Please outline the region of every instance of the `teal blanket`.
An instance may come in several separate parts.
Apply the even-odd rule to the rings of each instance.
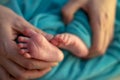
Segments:
[[[115,24],[114,39],[107,50],[104,56],[98,57],[95,58],[88,61],[84,61],[72,55],[71,54],[71,53],[65,50],[63,50],[65,58],[64,59],[60,64],[52,69],[53,70],[41,78],[37,79],[38,80],[111,80],[115,79],[118,80],[120,79],[119,74],[120,76],[120,13],[120,0],[118,0],[117,5],[116,19]],[[59,33],[68,32],[76,35],[80,37],[89,48],[91,45],[91,30],[87,15],[81,10],[76,13],[75,16],[74,20],[68,25],[66,27],[62,21],[61,12],[60,12],[62,7],[69,1],[67,0],[0,0],[0,4],[1,4],[10,8],[14,11],[19,15],[23,17],[29,22],[38,28],[41,29],[46,32],[54,35]]]

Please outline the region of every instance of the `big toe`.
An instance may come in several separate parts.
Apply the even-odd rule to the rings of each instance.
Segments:
[[[21,43],[26,43],[30,41],[30,38],[22,36],[18,37],[18,42]]]

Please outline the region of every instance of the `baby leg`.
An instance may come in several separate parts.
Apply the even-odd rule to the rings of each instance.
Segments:
[[[52,59],[55,59],[52,57],[57,57],[59,60],[60,62],[63,58],[63,55],[61,51],[55,47],[55,46],[48,42],[44,36],[31,30],[27,30],[26,29],[25,34],[25,35],[29,37],[22,37],[24,36],[19,37],[18,40],[19,44],[18,45],[20,49],[20,53],[26,56],[27,57],[29,57],[42,60],[57,61]]]
[[[66,33],[62,33],[64,34],[59,34],[54,37],[51,41],[52,44],[60,48],[66,49],[67,50],[71,52],[78,57],[84,57],[88,55],[88,50],[86,46],[81,39],[76,36],[72,34]]]

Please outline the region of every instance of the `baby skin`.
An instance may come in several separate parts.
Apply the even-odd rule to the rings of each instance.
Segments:
[[[83,58],[87,56],[88,54],[88,50],[86,46],[80,38],[75,35],[68,33],[61,33],[63,34],[59,34],[54,37],[51,41],[52,44],[62,49],[68,50],[69,51],[74,55],[80,58]]]
[[[32,58],[47,61],[45,60],[52,61],[57,61],[52,59],[54,58],[52,57],[56,57],[58,61],[62,61],[64,56],[62,52],[57,47],[53,45],[49,42],[48,41],[43,35],[34,31],[30,29],[26,29],[24,32],[24,36],[19,36],[17,40],[18,42],[18,46],[20,50],[19,51],[21,52],[18,52],[27,58]]]
[[[44,58],[45,56],[49,56],[47,54],[43,53],[41,48],[41,44],[47,45],[51,45],[49,46],[44,46],[44,51],[46,48],[46,51],[55,51],[52,49],[58,47],[62,49],[65,49],[69,51],[75,55],[76,56],[81,58],[81,57],[85,58],[83,57],[87,56],[88,52],[88,50],[84,43],[83,43],[81,39],[76,36],[72,34],[67,33],[59,34],[54,37],[50,40],[50,43],[48,42],[44,36],[31,30],[27,30],[26,29],[25,34],[28,37],[22,36],[18,37],[18,42],[19,42],[18,46],[20,49],[20,54],[21,54],[28,58],[32,58],[39,59],[39,58],[41,59],[42,57],[40,58],[40,57],[37,56],[41,56],[39,53],[41,53],[46,54],[43,57]],[[63,58],[63,55],[60,56],[62,61]],[[56,56],[56,54],[52,54],[51,56]],[[54,52],[52,52],[54,53],[56,53]],[[57,53],[57,50],[56,52]]]

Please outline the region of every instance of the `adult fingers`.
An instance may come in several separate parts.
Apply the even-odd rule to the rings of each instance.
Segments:
[[[43,31],[39,29],[35,28],[35,26],[34,26],[21,17],[18,16],[15,21],[14,24],[13,29],[20,33],[24,35],[27,29],[30,29],[36,32],[41,34],[49,40],[54,37],[52,35],[48,34]]]
[[[108,46],[111,41],[113,36],[114,26],[115,13],[115,9],[116,1],[110,1],[108,4],[108,0],[104,0],[99,2],[96,2],[96,0],[93,0],[93,2],[90,2],[88,6],[86,7],[88,7],[87,11],[89,16],[92,30],[93,34],[92,39],[92,45],[90,49],[90,52],[88,56],[90,58],[97,56],[102,55],[104,54]],[[94,7],[95,6],[97,7]]]
[[[32,59],[27,59],[20,55],[19,57],[19,55],[16,55],[15,54],[16,58],[14,57],[10,57],[10,60],[14,61],[15,63],[27,69],[44,69],[44,68],[56,66],[58,63],[56,62],[49,62],[43,61]]]
[[[112,37],[111,37],[113,33],[113,25],[110,23],[113,23],[106,18],[106,14],[99,12],[97,13],[96,11],[96,14],[91,14],[90,17],[91,15],[90,20],[92,28],[93,35],[92,33],[93,37],[92,35],[92,45],[90,49],[90,52],[88,56],[90,58],[97,56],[102,55],[104,54],[110,42]]]
[[[95,16],[98,18],[95,18],[95,17],[91,19],[92,30],[93,34],[92,39],[92,45],[90,49],[89,57],[93,57],[104,54],[105,52],[105,48],[106,48],[108,47],[104,47],[104,50],[103,47],[104,46],[106,46],[104,45],[109,43],[105,41],[108,41],[108,35],[109,37],[108,32],[107,33],[105,27],[106,27],[103,21],[104,20],[102,20],[97,16],[101,16],[99,15]]]
[[[49,40],[48,38],[50,37],[46,37],[50,34],[47,34],[41,30],[36,29],[36,28],[29,23],[24,19],[16,14],[11,10],[8,8],[1,6],[0,5],[1,14],[0,12],[1,16],[0,14],[1,22],[0,20],[1,24],[1,28],[2,27],[6,28],[3,26],[10,26],[8,27],[10,28],[6,27],[7,29],[7,30],[11,31],[9,29],[13,30],[11,29],[13,28],[14,29],[13,32],[13,34],[22,33],[24,32],[25,28],[30,28],[35,31],[39,33],[41,33]],[[9,22],[7,24],[3,24],[6,22]],[[15,31],[16,29],[16,33]]]
[[[9,76],[9,75],[5,69],[1,66],[0,67],[0,80],[13,80],[13,78]]]
[[[71,22],[74,16],[74,14],[76,11],[84,6],[85,6],[85,4],[87,0],[71,0],[62,8],[63,20],[66,24],[67,24]]]
[[[17,64],[27,69],[42,69],[48,67],[56,66],[58,63],[56,62],[51,62],[53,61],[50,62],[37,60],[35,59],[28,59],[24,57],[18,53],[19,51],[17,46],[14,41],[12,42],[9,41],[5,43],[8,44],[5,46],[6,57],[8,58]],[[11,45],[11,47],[7,46],[8,45]],[[12,54],[9,54],[10,53]]]
[[[30,79],[34,79],[40,77],[44,75],[49,71],[51,70],[51,68],[47,68],[39,70],[28,70],[21,67],[17,65],[11,61],[7,59],[3,59],[2,57],[3,64],[2,62],[2,65],[11,75],[17,79],[22,80]],[[8,65],[9,65],[9,66],[8,67]]]

